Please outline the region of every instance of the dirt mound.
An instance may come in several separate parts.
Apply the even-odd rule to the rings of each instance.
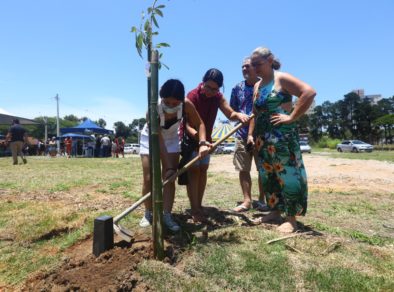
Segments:
[[[133,242],[129,244],[116,237],[114,249],[104,252],[98,257],[92,256],[92,239],[90,238],[74,246],[65,252],[66,257],[58,267],[48,272],[37,273],[26,281],[22,289],[24,291],[131,291],[146,291],[150,290],[149,286],[145,283],[137,271],[138,264],[144,260],[153,258],[152,240],[149,234],[135,234]],[[235,224],[231,213],[207,206],[204,210],[208,220],[207,224],[197,224],[193,223],[189,214],[175,214],[175,219],[182,225],[182,231],[176,234],[165,234],[165,263],[174,265],[193,240],[206,241],[209,231]]]
[[[138,263],[145,259],[153,258],[153,252],[150,243],[131,248],[118,246],[111,250],[104,253],[97,257],[90,255],[82,259],[75,258],[73,259],[67,258],[60,267],[50,272],[37,274],[26,282],[22,290],[29,291],[96,291],[100,290],[105,291],[127,291],[131,290],[140,291],[145,291],[150,289],[142,281],[136,269]]]

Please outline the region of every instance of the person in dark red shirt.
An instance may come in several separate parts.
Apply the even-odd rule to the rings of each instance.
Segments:
[[[72,140],[72,138],[71,137],[67,137],[64,142],[65,145],[67,158],[70,158],[71,156]]]
[[[220,70],[213,68],[206,72],[201,83],[194,89],[188,93],[187,98],[193,103],[206,127],[206,135],[207,141],[200,141],[198,146],[205,145],[211,146],[212,140],[211,135],[219,108],[227,118],[231,120],[236,120],[242,123],[247,123],[250,118],[246,114],[235,112],[230,106],[219,89],[223,86],[223,75]],[[190,201],[193,220],[197,222],[206,221],[203,213],[202,202],[207,180],[207,172],[209,165],[210,156],[208,155],[193,165],[188,172],[188,181],[187,188],[188,196]],[[198,141],[198,131],[187,124],[187,134]],[[195,150],[194,157],[198,155],[198,151]]]

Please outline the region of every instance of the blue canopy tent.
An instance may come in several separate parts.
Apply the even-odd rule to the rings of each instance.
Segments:
[[[114,131],[105,129],[99,126],[89,119],[86,119],[86,120],[77,126],[75,127],[65,128],[61,128],[60,130],[61,134],[65,134],[65,133],[69,134],[73,133],[84,134],[113,134],[113,132]],[[88,156],[92,158],[94,149],[90,149],[92,150],[87,152],[85,150],[89,149],[89,147],[87,147],[86,148],[84,138],[82,142],[83,144],[83,148],[84,156]]]
[[[60,131],[62,134],[65,133],[87,133],[92,134],[90,133],[99,134],[113,134],[113,132],[114,131],[105,129],[99,126],[89,119],[86,119],[86,120],[77,126],[75,127],[65,128],[61,128]]]
[[[80,151],[82,151],[82,155],[86,157],[92,157],[93,155],[93,149],[89,149],[92,147],[86,146],[85,141],[88,141],[88,144],[86,145],[89,145],[89,141],[91,142],[94,141],[94,137],[87,135],[80,134],[76,133],[67,133],[60,136],[55,139],[60,140],[70,137],[74,141],[78,140],[82,140],[82,147]],[[77,144],[75,144],[75,148],[72,153],[76,153],[72,155],[74,155],[76,156],[78,152],[77,148]]]
[[[64,134],[57,138],[63,139],[69,137],[71,137],[73,139],[89,139],[93,140],[94,138],[92,136],[79,134],[75,133],[68,133]]]

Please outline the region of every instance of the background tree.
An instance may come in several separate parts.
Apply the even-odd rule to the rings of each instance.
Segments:
[[[103,128],[105,128],[107,124],[105,120],[101,118],[99,120],[95,122],[96,124]]]
[[[138,143],[139,141],[139,134],[143,127],[146,122],[146,119],[144,118],[140,118],[138,119],[134,119],[130,125],[128,126],[131,132],[131,134],[128,140],[127,141],[131,143]]]
[[[65,117],[62,119],[69,121],[76,123],[75,124],[75,125],[79,124],[80,120],[78,117],[72,114],[70,115],[63,116]]]
[[[378,127],[383,127],[384,131],[384,140],[387,145],[388,141],[391,145],[393,142],[393,137],[392,132],[391,132],[394,126],[394,114],[389,114],[382,116],[377,119],[373,122],[374,125]]]
[[[129,127],[126,126],[123,122],[119,121],[114,123],[115,131],[117,137],[122,137],[126,138],[130,136],[131,135],[131,131]]]
[[[309,124],[310,133],[312,140],[316,142],[322,137],[324,131],[324,127],[323,116],[322,106],[317,106],[314,108],[314,112],[310,115],[309,120],[310,126]]]
[[[32,125],[26,126],[26,129],[31,136],[43,140],[45,137],[45,121],[44,117],[37,117],[33,119],[41,124],[36,125]],[[48,136],[49,138],[57,136],[57,126],[56,117],[47,117],[47,126]],[[73,127],[75,126],[79,123],[75,121],[72,121],[60,118],[59,120],[59,124],[60,128]]]
[[[304,115],[299,119],[297,120],[297,124],[298,132],[301,133],[308,133],[309,131],[309,127],[310,123],[309,119],[309,115]]]

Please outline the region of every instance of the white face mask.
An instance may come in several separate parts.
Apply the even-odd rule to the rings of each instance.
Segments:
[[[161,106],[164,112],[168,113],[169,114],[173,114],[177,112],[182,108],[182,104],[181,102],[178,106],[172,107],[167,106],[162,100],[161,102]]]

